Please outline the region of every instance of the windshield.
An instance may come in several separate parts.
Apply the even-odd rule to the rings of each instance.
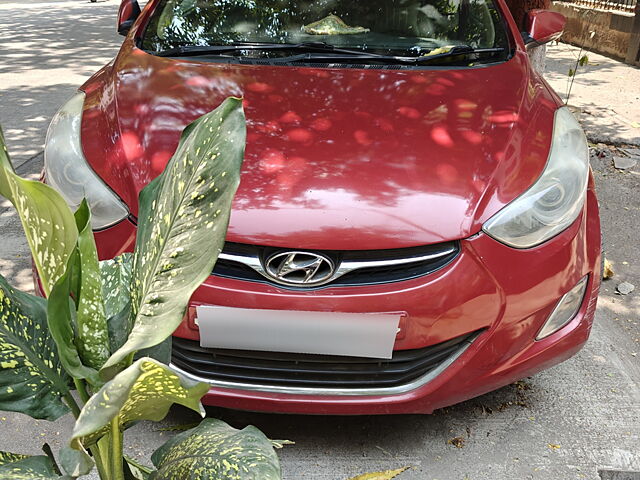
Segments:
[[[253,43],[299,44],[318,43],[365,52],[392,55],[417,56],[440,53],[448,47],[463,45],[476,49],[500,47],[506,50],[508,43],[503,20],[492,0],[244,0],[159,0],[142,39],[142,49],[153,52],[161,52],[182,47],[196,46],[201,47]],[[242,56],[263,57],[287,55],[280,50],[257,49],[242,51]]]

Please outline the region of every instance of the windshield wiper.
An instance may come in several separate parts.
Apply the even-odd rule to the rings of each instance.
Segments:
[[[432,55],[425,55],[417,57],[413,57],[410,61],[410,63],[422,65],[423,64],[447,58],[464,55],[480,55],[504,52],[506,49],[503,47],[481,48],[474,48],[468,45],[458,45],[445,52]]]
[[[504,52],[506,49],[502,47],[486,48],[475,48],[465,45],[452,47],[449,51],[432,55],[425,55],[417,57],[411,56],[405,56],[385,55],[372,53],[365,51],[356,52],[349,51],[348,56],[342,53],[342,49],[328,50],[324,53],[309,53],[269,59],[273,62],[323,61],[338,61],[342,60],[353,61],[363,61],[368,60],[390,64],[410,65],[421,65],[452,57],[463,56],[477,56]]]
[[[269,43],[258,42],[254,43],[236,43],[228,45],[215,45],[207,46],[187,45],[156,52],[153,53],[158,56],[171,57],[192,56],[227,53],[237,51],[266,51],[285,50],[315,52],[327,52],[358,56],[364,55],[371,58],[375,57],[388,58],[384,55],[371,53],[364,50],[356,50],[340,48],[324,42],[307,42],[294,44],[284,43]]]
[[[304,53],[283,57],[269,58],[269,63],[285,63],[306,62],[310,63],[317,62],[333,63],[352,62],[359,62],[369,61],[387,63],[397,64],[399,59],[394,57],[364,52],[349,54],[327,52],[325,53]]]
[[[323,61],[327,62],[354,61],[364,61],[368,60],[390,64],[421,65],[452,57],[466,55],[482,55],[502,52],[506,49],[501,47],[493,48],[476,48],[466,45],[458,45],[445,52],[433,55],[413,56],[401,56],[378,54],[362,50],[356,50],[340,48],[324,42],[313,42],[292,44],[284,43],[236,43],[229,45],[215,45],[207,46],[185,45],[153,53],[158,56],[169,57],[204,56],[211,55],[226,58],[235,58],[228,53],[238,51],[300,51],[307,52],[288,56],[269,58],[269,61],[274,63],[313,62]]]

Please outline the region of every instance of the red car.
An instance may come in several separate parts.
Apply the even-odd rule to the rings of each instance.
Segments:
[[[561,362],[576,353],[589,338],[600,281],[600,224],[585,135],[572,115],[531,64],[526,50],[559,37],[565,23],[561,15],[540,9],[528,12],[523,33],[502,0],[367,0],[261,0],[151,0],[141,13],[135,0],[123,0],[119,16],[119,31],[127,36],[117,57],[91,78],[54,118],[47,136],[44,177],[75,207],[86,193],[90,202],[100,257],[111,258],[134,246],[139,191],[161,172],[174,151],[183,127],[230,96],[244,96],[248,130],[246,155],[224,250],[210,277],[193,295],[188,314],[174,336],[172,364],[177,372],[212,385],[206,404],[258,411],[339,414],[425,413],[477,396]]]

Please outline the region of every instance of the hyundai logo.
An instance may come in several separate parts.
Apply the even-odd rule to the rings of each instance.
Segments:
[[[335,267],[333,261],[324,255],[315,253],[298,251],[287,251],[273,254],[268,257],[265,263],[265,270],[268,275],[279,283],[294,286],[313,286],[325,283],[333,277],[335,271]]]

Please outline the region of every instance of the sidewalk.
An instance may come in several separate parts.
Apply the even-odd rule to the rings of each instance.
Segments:
[[[580,48],[568,44],[558,43],[547,47],[547,63],[545,77],[562,99],[566,101],[570,80],[569,73],[570,69],[576,69],[576,60],[581,56],[587,54],[589,61],[588,65],[578,67],[569,99],[568,104],[581,109],[580,120],[586,130],[589,140],[593,143],[604,143],[618,145],[633,145],[640,146],[640,69],[592,52],[584,51],[580,54]]]
[[[12,1],[0,0],[0,119],[13,161],[17,167],[34,158],[42,152],[47,126],[52,116],[65,100],[72,95],[83,82],[115,56],[122,39],[116,32],[116,18],[119,0],[110,0],[91,3],[87,0],[30,0]]]

